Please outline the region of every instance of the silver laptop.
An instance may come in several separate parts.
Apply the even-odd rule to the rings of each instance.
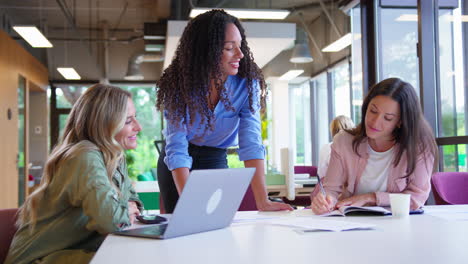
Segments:
[[[170,238],[219,229],[229,226],[244,196],[254,174],[256,168],[237,168],[235,169],[225,169],[193,170],[190,175],[186,183],[168,223],[133,229],[115,232],[115,234],[120,235],[162,239]]]

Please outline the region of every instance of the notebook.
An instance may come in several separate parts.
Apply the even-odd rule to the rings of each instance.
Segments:
[[[177,203],[173,213],[167,223],[139,228],[120,231],[113,233],[119,235],[163,239],[171,238],[223,228],[229,226],[244,196],[254,174],[256,168],[238,168],[234,169],[192,170]]]
[[[375,206],[357,207],[359,206],[343,206],[338,209],[333,211],[332,212],[321,215],[322,216],[337,216],[356,215],[391,215],[391,211],[383,207]]]
[[[365,206],[361,207],[357,206],[343,206],[338,209],[328,213],[320,215],[321,216],[345,216],[356,215],[360,216],[371,215],[391,215],[392,213],[390,208],[388,207],[372,206]],[[412,210],[408,213],[410,214],[421,214],[425,213],[423,208],[418,208],[420,209]]]

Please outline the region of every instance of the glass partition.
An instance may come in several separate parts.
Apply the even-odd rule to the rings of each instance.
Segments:
[[[439,43],[440,98],[437,99],[440,107],[439,114],[439,137],[448,137],[467,136],[466,128],[468,121],[466,113],[467,109],[466,87],[467,69],[467,61],[468,63],[466,42],[468,36],[467,13],[467,7],[468,1],[464,0],[457,5],[451,8],[439,9],[438,25]],[[446,145],[441,147],[443,171],[467,171],[466,144],[454,144],[452,145]]]
[[[310,94],[310,83],[308,80],[300,84],[290,84],[290,102],[292,117],[294,119],[293,124],[292,143],[295,147],[295,165],[311,165],[312,161],[311,152],[312,148],[311,139],[311,117]]]
[[[419,70],[417,52],[418,31],[417,24],[417,12],[416,8],[380,8],[379,26],[378,35],[378,54],[380,69],[379,75],[381,80],[392,77],[397,77],[412,84],[419,95]]]
[[[23,204],[25,198],[26,192],[25,194],[26,164],[25,157],[26,153],[25,130],[26,129],[25,120],[26,102],[25,104],[26,88],[26,82],[25,77],[19,76],[18,81],[17,95],[18,95],[17,101],[18,107],[18,151],[17,157],[18,179],[18,205]]]

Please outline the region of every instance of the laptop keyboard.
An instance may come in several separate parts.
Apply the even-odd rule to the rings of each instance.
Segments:
[[[158,225],[147,227],[140,229],[141,234],[152,235],[157,235],[155,236],[163,235],[167,227],[167,224],[160,224],[162,225]]]

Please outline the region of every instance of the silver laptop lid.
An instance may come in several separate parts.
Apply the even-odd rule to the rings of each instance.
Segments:
[[[221,169],[199,170],[193,170],[188,179],[181,194],[163,237],[168,238],[196,233],[223,228],[229,225],[238,209],[254,174],[256,168],[238,168],[234,169]]]

